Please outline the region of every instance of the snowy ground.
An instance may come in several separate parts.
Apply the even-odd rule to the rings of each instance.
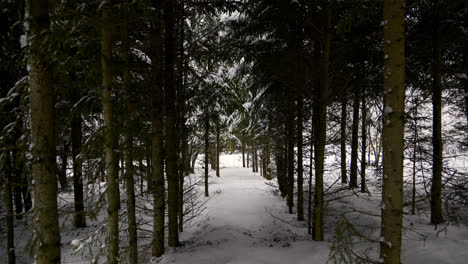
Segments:
[[[285,200],[280,197],[275,187],[276,181],[268,181],[246,168],[242,168],[241,154],[221,156],[221,177],[214,176],[214,171],[210,171],[210,197],[197,196],[206,208],[199,216],[188,223],[180,238],[182,246],[176,249],[168,249],[166,254],[157,261],[161,263],[188,263],[192,264],[227,263],[328,263],[335,263],[331,256],[351,254],[350,250],[362,257],[378,258],[378,242],[373,243],[368,240],[378,241],[380,236],[380,194],[376,188],[378,181],[369,174],[369,194],[355,193],[339,183],[334,184],[331,188],[326,187],[325,204],[325,242],[313,242],[307,232],[307,222],[298,222],[295,215],[288,214]],[[422,263],[426,264],[453,263],[465,263],[468,258],[468,229],[465,225],[456,226],[452,225],[436,227],[428,225],[429,219],[427,212],[420,210],[416,216],[405,214],[402,254],[402,263]],[[89,251],[75,253],[71,242],[78,238],[88,240],[94,256],[105,242],[105,207],[93,221],[88,220],[88,227],[80,230],[74,229],[71,224],[71,217],[61,219],[62,240],[62,263],[90,263]],[[31,220],[31,214],[16,223],[16,245],[17,263],[31,263],[25,248],[31,240],[32,227],[24,223]],[[151,205],[150,198],[137,199],[140,209],[141,229],[151,229]],[[143,237],[139,242],[140,259],[142,263],[149,263],[151,251],[149,244],[151,240]],[[0,228],[0,264],[6,260],[6,243],[5,222],[2,220]],[[72,198],[70,193],[62,193],[59,200],[62,211],[73,211],[70,202]],[[199,167],[189,180],[202,179],[202,171]],[[337,180],[328,173],[327,187]],[[121,246],[125,246],[126,233],[121,233]],[[203,195],[203,183],[195,187]],[[100,226],[104,232],[95,232]],[[336,225],[343,227],[336,232]],[[304,209],[307,213],[307,198]],[[358,234],[366,237],[366,239],[359,238]],[[99,262],[106,260],[104,255]],[[139,234],[145,237],[145,231]],[[122,215],[125,208],[123,201]],[[3,219],[5,212],[0,212]],[[334,246],[341,249],[334,251]]]
[[[247,168],[231,168],[221,169],[221,178],[212,178],[210,185],[210,198],[206,204],[207,209],[202,217],[201,217],[181,235],[183,246],[165,255],[160,263],[191,263],[196,264],[225,263],[324,263],[327,259],[329,248],[328,243],[317,243],[311,244],[306,237],[307,229],[293,226],[282,221],[291,222],[296,216],[287,214],[287,208],[284,201],[279,197],[274,195],[273,190],[258,173],[254,174]],[[221,161],[221,167],[236,164],[238,156],[225,156]]]

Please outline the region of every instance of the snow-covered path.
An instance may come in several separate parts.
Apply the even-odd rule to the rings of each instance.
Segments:
[[[303,227],[295,227],[284,222],[293,222],[294,215],[288,215],[284,200],[274,194],[271,188],[266,183],[265,179],[245,168],[222,168],[220,178],[210,176],[210,198],[206,205],[207,209],[201,217],[180,236],[183,246],[163,256],[162,263],[198,263],[202,264],[217,263],[325,263],[328,257],[329,243],[313,243],[304,236],[307,232]]]

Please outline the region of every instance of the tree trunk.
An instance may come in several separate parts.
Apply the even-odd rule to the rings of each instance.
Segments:
[[[68,159],[67,154],[68,148],[66,140],[64,138],[63,143],[63,148],[61,153],[60,154],[60,158],[61,162],[60,167],[57,171],[57,174],[60,185],[62,191],[66,191],[68,187],[67,178],[66,179],[67,163]]]
[[[179,190],[178,203],[179,201],[178,210],[178,226],[179,232],[183,232],[184,214],[184,184],[185,176],[188,175],[188,167],[186,162],[188,153],[187,146],[187,135],[185,121],[186,108],[185,103],[186,98],[185,87],[185,69],[184,44],[185,37],[184,32],[185,19],[184,0],[179,0],[177,6],[177,27],[178,41],[177,76],[177,83],[178,91],[177,98],[179,111],[179,122],[178,120],[180,135],[181,149],[179,150],[181,158],[179,169]]]
[[[250,153],[247,147],[247,161],[246,159],[247,164],[247,168],[249,168]]]
[[[129,263],[134,264],[138,264],[137,227],[135,211],[134,169],[133,162],[133,147],[132,124],[133,105],[130,99],[127,103],[126,121],[125,130],[126,133],[125,138],[125,174],[124,176],[126,184],[127,206],[128,231],[129,239]],[[122,68],[122,79],[124,92],[126,93],[126,98],[131,98],[131,94],[130,81],[131,77],[130,72],[129,47],[128,32],[128,0],[122,0],[121,10],[122,22],[120,28],[121,32],[121,54],[123,63]]]
[[[412,210],[411,208],[412,215],[415,215],[416,192],[416,155],[417,151],[418,135],[418,121],[417,123],[418,117],[418,96],[416,96],[414,106],[415,110],[414,117],[414,124],[413,122],[414,128],[413,148],[412,163],[412,193]]]
[[[464,90],[465,106],[465,110],[467,121],[467,126],[468,124],[468,78],[465,76],[466,77],[462,79],[463,88]],[[465,74],[468,70],[468,52],[465,48],[465,50],[463,54],[463,68],[465,72]]]
[[[168,225],[169,229],[168,236],[168,246],[175,247],[179,246],[178,227],[178,194],[179,190],[177,168],[178,161],[177,150],[175,147],[178,143],[176,126],[177,122],[176,95],[175,70],[175,60],[176,56],[175,49],[175,36],[174,32],[175,24],[175,1],[165,1],[164,12],[163,11],[165,30],[164,44],[165,56],[165,68],[166,106],[166,140],[167,144],[166,153],[166,172],[168,183]]]
[[[244,169],[246,167],[245,156],[245,138],[243,135],[242,140],[242,165]]]
[[[357,163],[358,163],[357,157],[358,159],[358,140],[359,118],[359,100],[358,95],[356,90],[354,96],[353,108],[353,112],[352,135],[351,156],[350,179],[350,187],[353,188],[357,188],[358,186],[357,181],[358,167]]]
[[[14,220],[13,201],[12,197],[13,197],[12,189],[13,177],[13,169],[10,151],[7,151],[5,157],[4,166],[3,166],[6,179],[4,196],[4,200],[6,212],[7,236],[7,245],[6,250],[7,252],[8,264],[15,264],[15,256],[14,233]]]
[[[209,197],[208,182],[208,174],[209,170],[208,166],[209,154],[209,129],[210,127],[208,115],[205,118],[205,136],[204,134],[205,140],[205,164],[204,168],[205,172],[205,197]]]
[[[346,134],[347,112],[347,100],[346,96],[342,96],[341,107],[341,134],[340,138],[341,150],[341,182],[345,184],[347,183],[347,179],[346,148]]]
[[[442,187],[442,151],[443,147],[442,138],[442,124],[441,107],[442,96],[441,73],[441,48],[440,9],[440,1],[434,1],[433,33],[432,37],[433,49],[432,68],[433,90],[433,95],[432,99],[433,107],[433,136],[432,140],[433,148],[433,170],[430,201],[431,203],[431,223],[435,225],[443,223],[444,221],[442,213],[441,191]]]
[[[402,204],[403,198],[403,153],[404,119],[405,76],[404,11],[404,0],[384,0],[384,9],[383,20],[387,22],[384,26],[384,87],[384,105],[383,128],[382,136],[383,142],[383,170],[382,211],[381,215],[382,221],[382,239],[380,243],[380,253],[384,263],[401,263],[400,257],[401,253],[401,234],[403,210]]]
[[[34,181],[34,222],[35,236],[39,243],[35,243],[35,254],[34,261],[38,264],[60,263],[60,235],[58,222],[57,195],[56,163],[54,111],[54,93],[52,85],[50,69],[47,51],[43,47],[49,35],[49,6],[47,0],[27,0],[27,12],[29,16],[29,30],[27,34],[29,39],[30,49],[28,55],[31,114],[31,141],[33,162],[32,167],[32,173]]]
[[[119,202],[117,177],[118,173],[117,169],[115,165],[116,161],[116,154],[114,150],[115,138],[113,127],[114,121],[113,121],[112,88],[112,74],[111,69],[112,47],[112,41],[111,0],[106,0],[102,10],[102,28],[101,53],[102,75],[103,97],[104,123],[105,157],[107,179],[108,219],[108,235],[109,245],[107,262],[111,264],[117,264],[119,257],[119,242],[118,219],[118,206]]]
[[[308,194],[308,234],[312,235],[312,183],[313,171],[313,167],[314,139],[314,125],[312,125],[311,130],[310,141],[311,139],[310,146],[310,161],[309,159],[310,164],[309,173]]]
[[[319,104],[317,104],[314,114],[316,121],[314,125],[316,129],[314,133],[315,137],[315,170],[316,178],[315,185],[313,225],[312,232],[313,240],[318,241],[324,241],[324,226],[323,217],[324,219],[323,206],[324,202],[323,197],[323,180],[325,155],[326,135],[326,116],[328,99],[329,63],[330,50],[331,32],[332,28],[331,23],[331,8],[329,3],[327,9],[326,22],[326,26],[324,27],[323,48],[321,66],[321,79],[318,95]]]
[[[362,138],[361,161],[361,192],[364,193],[366,192],[366,171],[365,173],[366,167],[366,151],[367,131],[366,127],[367,129],[366,117],[367,119],[366,113],[367,115],[366,104],[365,95],[363,95],[362,100],[362,121],[361,134]]]
[[[24,172],[24,168],[18,167],[22,163],[19,159],[19,151],[17,148],[13,148],[12,153],[12,157],[10,157],[13,163],[12,167],[11,167],[14,178],[12,178],[12,182],[10,183],[12,188],[14,199],[14,204],[16,216],[16,219],[22,219],[24,205],[23,207],[22,186],[24,184],[22,181],[22,177]]]
[[[84,195],[83,191],[82,168],[82,159],[80,155],[82,148],[82,122],[81,115],[79,111],[74,111],[71,122],[71,142],[72,154],[73,176],[74,204],[75,209],[74,218],[74,226],[78,228],[86,227],[86,220],[84,208]],[[73,105],[77,104],[81,97],[80,91],[78,86],[72,88],[71,95],[71,100]]]
[[[146,177],[147,183],[147,192],[148,194],[153,193],[153,189],[155,184],[154,182],[153,171],[153,166],[152,147],[153,149],[152,143],[152,139],[148,139],[150,140],[145,140],[145,149],[146,161],[146,165],[144,169],[144,173],[145,177],[141,176],[141,181],[143,181]]]
[[[302,136],[303,130],[303,100],[302,95],[298,95],[297,106],[297,152],[298,150],[297,157],[297,209],[298,221],[304,221],[304,212],[303,205],[304,201],[303,192],[303,134]]]
[[[219,177],[220,177],[220,142],[220,126],[218,123],[216,126],[216,176]]]
[[[154,201],[153,224],[152,256],[159,257],[164,254],[165,228],[165,191],[164,170],[163,137],[163,98],[162,75],[162,26],[162,17],[161,1],[157,0],[152,0],[152,6],[154,9],[153,19],[151,25],[151,58],[152,64],[151,68],[152,82],[152,91],[153,95],[151,99],[152,107],[152,132],[151,143],[152,161],[153,197]]]
[[[287,145],[288,143],[287,152],[287,203],[290,215],[293,213],[294,202],[294,131],[295,129],[294,124],[295,114],[294,97],[293,92],[289,89],[288,102],[288,109],[287,132]]]
[[[266,175],[266,179],[268,180],[272,180],[272,173],[270,168],[271,158],[270,142],[270,138],[269,133],[268,134],[266,137],[266,155],[265,159]]]

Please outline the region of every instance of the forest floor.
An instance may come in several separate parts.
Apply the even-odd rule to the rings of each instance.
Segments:
[[[346,185],[342,185],[334,174],[328,172],[325,181],[325,241],[321,242],[312,241],[307,231],[307,212],[308,192],[305,192],[304,208],[306,221],[297,221],[297,215],[288,213],[286,202],[278,193],[276,180],[269,181],[252,172],[250,168],[242,168],[241,154],[222,155],[220,177],[214,176],[214,171],[210,171],[209,185],[210,197],[204,198],[203,172],[200,166],[190,177],[191,182],[198,182],[194,199],[199,200],[199,213],[186,224],[184,232],[180,233],[181,246],[177,248],[168,248],[164,256],[153,261],[159,263],[219,264],[252,263],[338,263],[342,260],[349,260],[341,263],[357,263],[349,258],[357,256],[366,259],[379,260],[378,251],[380,236],[380,224],[381,194],[378,187],[380,181],[370,174],[368,181],[368,193],[361,193],[349,189]],[[452,223],[435,227],[429,224],[429,215],[426,201],[418,205],[416,215],[409,215],[409,208],[405,208],[402,253],[402,263],[422,263],[426,264],[457,263],[465,263],[468,258],[468,227],[462,224],[456,225]],[[104,205],[96,214],[94,220],[88,219],[88,227],[83,229],[74,229],[71,223],[71,213],[61,218],[62,263],[90,263],[99,256],[97,263],[105,263],[106,214]],[[137,200],[139,211],[139,253],[140,263],[149,263],[151,256],[151,235],[147,230],[151,230],[152,205],[151,196],[143,195]],[[22,219],[15,221],[15,239],[17,263],[33,263],[27,248],[32,240],[31,212]],[[6,262],[6,229],[2,204],[0,208],[0,263]],[[73,212],[71,192],[60,193],[59,201],[61,212]],[[121,243],[123,256],[126,254],[125,211],[125,197],[121,197],[122,201]],[[104,194],[102,184],[97,184],[98,192]],[[308,182],[307,178],[303,184],[307,190]],[[99,198],[95,201],[105,202]]]
[[[284,200],[274,194],[273,187],[266,184],[266,180],[257,173],[253,174],[249,168],[226,168],[221,170],[221,177],[212,179],[210,183],[210,197],[206,204],[207,209],[201,217],[181,235],[183,246],[165,255],[160,263],[191,263],[195,264],[224,263],[325,263],[328,257],[329,243],[310,243],[307,234],[307,227],[305,222],[291,225],[296,216],[287,214],[287,209]]]

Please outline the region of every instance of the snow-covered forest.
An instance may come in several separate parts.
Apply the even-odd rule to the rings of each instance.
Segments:
[[[59,0],[0,0],[0,263],[54,264],[59,263],[282,263],[465,263],[468,258],[468,4],[466,0]]]

